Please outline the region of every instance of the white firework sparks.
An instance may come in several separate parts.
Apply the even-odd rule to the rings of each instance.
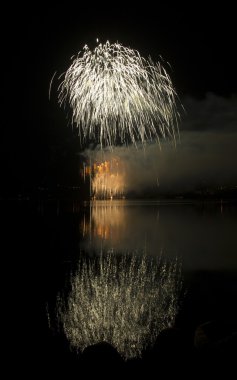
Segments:
[[[138,51],[125,47],[118,43],[110,44],[108,40],[105,44],[99,44],[92,52],[86,44],[83,52],[79,52],[66,72],[64,78],[59,87],[59,93],[58,97],[60,106],[64,105],[68,102],[72,110],[72,122],[78,127],[79,135],[83,141],[89,139],[100,143],[101,147],[107,146],[111,147],[119,143],[143,143],[156,139],[169,137],[174,138],[177,131],[178,121],[178,113],[176,107],[176,95],[170,77],[160,63],[155,63],[150,59],[142,58]]]
[[[108,254],[96,259],[80,261],[78,272],[71,278],[71,291],[66,299],[60,295],[58,299],[57,310],[58,321],[62,328],[72,347],[78,350],[82,350],[86,347],[102,341],[112,344],[125,359],[141,356],[143,350],[153,344],[160,331],[173,325],[176,316],[181,285],[180,265],[176,261],[168,265],[167,263],[155,262],[145,256],[124,256],[119,259],[113,254]]]

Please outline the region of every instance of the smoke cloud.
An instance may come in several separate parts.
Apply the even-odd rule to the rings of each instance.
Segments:
[[[204,99],[199,100],[188,97],[182,100],[186,112],[180,125],[180,139],[175,146],[170,142],[161,142],[161,150],[156,143],[147,145],[145,149],[141,147],[115,147],[113,151],[89,150],[83,152],[86,156],[98,161],[108,160],[115,156],[124,162],[125,190],[129,192],[142,193],[148,190],[159,192],[172,192],[189,191],[201,186],[237,186],[237,172],[236,168],[237,158],[237,97],[224,98],[208,93]]]

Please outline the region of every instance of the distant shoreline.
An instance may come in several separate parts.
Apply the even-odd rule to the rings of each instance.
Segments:
[[[144,198],[136,198],[114,199],[91,199],[93,200],[85,199],[81,199],[78,197],[73,198],[69,197],[47,197],[38,197],[40,198],[34,197],[22,196],[18,197],[14,196],[10,196],[8,197],[0,197],[0,202],[38,202],[38,201],[47,203],[54,202],[73,202],[80,203],[86,205],[92,204],[115,205],[137,205],[135,204],[144,205],[164,205],[173,204],[171,205],[198,204],[204,203],[211,204],[237,204],[237,197],[235,198],[224,197],[220,198],[213,197],[193,198],[170,197],[166,198],[150,198],[152,199]]]

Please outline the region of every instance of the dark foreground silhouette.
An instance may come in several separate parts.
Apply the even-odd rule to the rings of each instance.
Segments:
[[[191,379],[200,377],[207,375],[211,376],[222,373],[227,378],[234,378],[237,373],[236,365],[237,351],[237,325],[236,321],[211,321],[200,325],[190,334],[181,329],[173,328],[164,330],[159,334],[153,347],[149,349],[145,350],[141,358],[125,361],[113,346],[106,342],[101,342],[87,348],[81,353],[77,353],[70,351],[68,343],[64,337],[54,335],[48,336],[48,344],[45,352],[44,352],[47,363],[47,373],[53,377],[64,374],[68,378],[85,378],[91,375],[101,375],[112,378],[116,375],[123,376],[138,376],[142,374],[148,378],[157,378],[160,373],[166,376],[173,375],[181,375]]]

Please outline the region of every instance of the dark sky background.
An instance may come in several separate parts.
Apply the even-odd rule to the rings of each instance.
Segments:
[[[82,49],[86,43],[92,49],[98,37],[101,42],[119,42],[126,46],[137,49],[146,58],[149,54],[154,61],[161,55],[171,66],[169,73],[179,96],[186,110],[179,128],[183,131],[187,149],[189,142],[184,131],[192,132],[192,147],[195,133],[205,142],[206,149],[211,153],[206,136],[213,141],[209,134],[218,135],[220,149],[215,151],[216,157],[228,155],[229,150],[228,141],[222,146],[222,134],[224,139],[232,133],[231,159],[232,167],[229,177],[235,182],[234,165],[236,157],[234,146],[237,130],[236,98],[237,94],[236,65],[236,31],[234,6],[218,5],[211,9],[199,3],[191,3],[187,7],[144,4],[131,7],[114,3],[106,6],[91,4],[83,7],[78,2],[76,7],[67,2],[63,5],[49,6],[20,6],[4,11],[2,17],[5,22],[1,32],[2,40],[2,93],[3,97],[1,117],[1,168],[2,186],[1,191],[3,195],[24,191],[41,186],[53,186],[58,183],[63,184],[78,184],[78,139],[73,134],[64,111],[57,104],[56,85],[52,87],[51,102],[48,97],[49,83],[55,71],[60,74],[67,69],[70,63],[70,57]],[[208,170],[212,171],[212,165],[219,166],[218,159],[205,166],[208,178]],[[211,158],[207,155],[200,162],[198,171]],[[190,168],[183,177],[183,183],[188,180],[189,172],[194,170]],[[187,158],[183,157],[180,163],[180,168]],[[189,153],[189,167],[193,154]],[[222,170],[229,166],[229,160]],[[177,174],[179,167],[173,170]]]

